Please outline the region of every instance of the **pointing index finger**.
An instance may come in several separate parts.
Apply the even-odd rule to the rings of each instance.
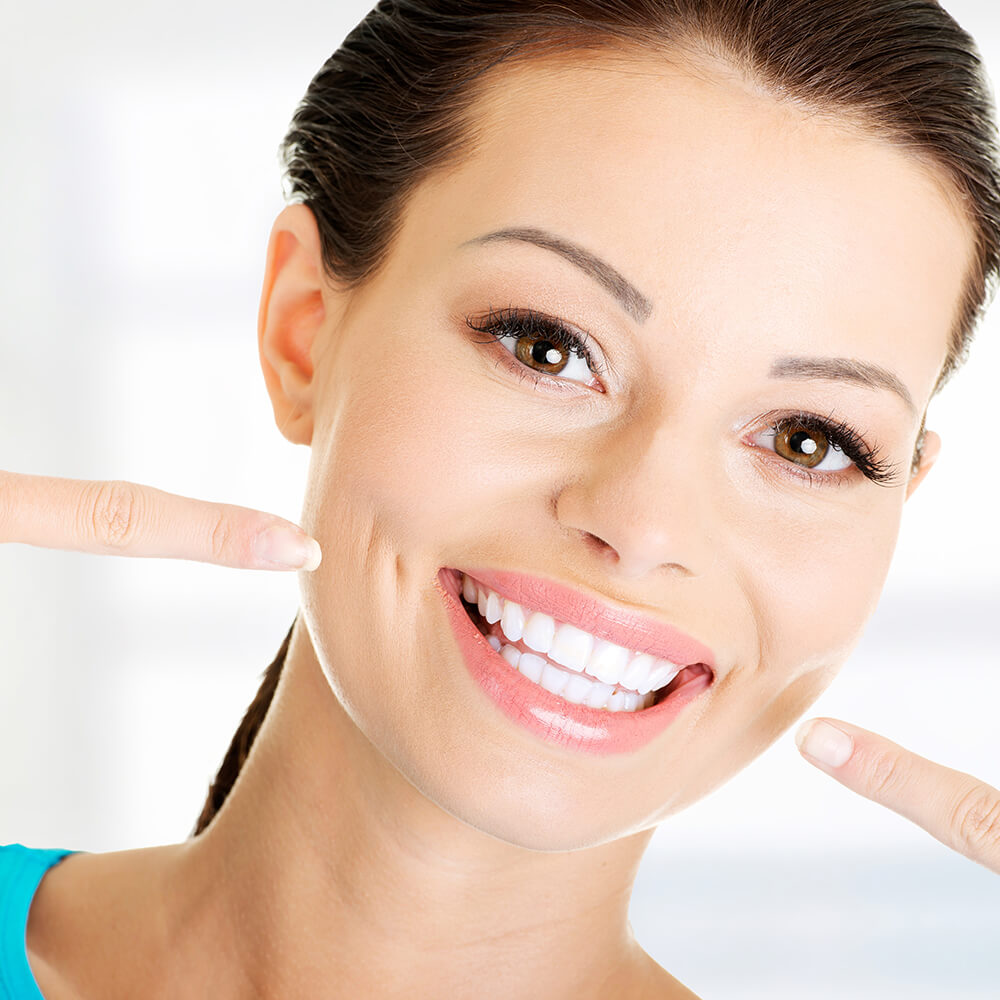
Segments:
[[[126,481],[88,481],[26,475],[0,471],[0,541],[104,554],[197,560],[237,568],[282,569],[314,569],[320,561],[319,545],[298,527],[276,516],[240,506],[197,500]]]
[[[1000,874],[1000,791],[975,777],[930,761],[878,735],[839,720],[817,719],[803,723],[795,736],[802,756],[853,791],[894,811],[919,825],[942,843]]]

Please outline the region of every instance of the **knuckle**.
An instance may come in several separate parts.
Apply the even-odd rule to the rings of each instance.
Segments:
[[[990,853],[1000,850],[1000,794],[988,785],[977,783],[958,801],[951,818],[951,826],[958,850],[967,855]]]
[[[232,525],[224,510],[219,510],[212,521],[209,540],[209,546],[213,559],[220,561],[231,552],[234,540],[234,533]]]
[[[84,507],[91,531],[98,542],[109,548],[121,550],[128,548],[136,538],[140,529],[142,502],[138,491],[133,484],[122,481],[100,482],[86,501]]]
[[[867,796],[876,801],[880,801],[890,798],[895,791],[905,782],[905,769],[897,755],[888,751],[875,753],[870,761],[864,781],[864,791]]]

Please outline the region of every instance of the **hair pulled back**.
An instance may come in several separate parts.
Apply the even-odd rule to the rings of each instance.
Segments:
[[[1000,181],[992,91],[974,41],[935,0],[402,0],[382,0],[349,35],[312,80],[281,146],[288,200],[306,203],[316,216],[327,277],[348,289],[372,277],[389,255],[409,194],[430,174],[459,160],[475,138],[474,103],[491,71],[502,64],[563,52],[627,46],[705,54],[721,59],[780,100],[843,117],[845,121],[904,148],[939,171],[963,206],[975,233],[975,257],[962,295],[938,389],[964,360],[974,330],[995,293],[1000,265]],[[289,632],[229,747],[193,833],[202,833],[222,806],[248,754],[277,687],[291,637]]]

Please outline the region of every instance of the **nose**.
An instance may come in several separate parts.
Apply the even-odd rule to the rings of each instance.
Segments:
[[[639,427],[593,442],[580,455],[580,473],[567,482],[555,496],[555,513],[561,525],[575,533],[610,572],[622,579],[641,579],[657,573],[685,577],[701,575],[709,559],[707,491],[693,455],[662,424],[648,431]]]

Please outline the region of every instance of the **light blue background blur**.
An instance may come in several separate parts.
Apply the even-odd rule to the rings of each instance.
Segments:
[[[267,235],[282,204],[275,150],[296,103],[314,72],[368,7],[368,2],[176,3],[165,7],[102,1],[7,5],[0,45],[0,469],[83,478],[128,478],[187,495],[238,503],[298,518],[309,452],[287,444],[274,427],[257,362],[256,309]],[[0,841],[105,851],[177,841],[187,837],[230,737],[296,611],[297,579],[179,562],[102,558],[8,545],[0,549],[0,629],[4,651],[0,697]],[[905,821],[855,797],[799,760],[789,733],[732,783],[658,830],[640,875],[631,915],[639,940],[673,973],[708,998],[983,998],[1000,996],[1000,879],[951,853]],[[897,559],[878,612],[854,658],[811,714],[842,716],[960,769],[1000,783],[1000,661],[993,631],[1000,612],[996,399],[1000,375],[1000,305],[982,331],[969,367],[933,406],[930,423],[945,437],[945,455],[906,513]],[[956,0],[945,5],[975,34],[994,72],[1000,75],[1000,16],[991,0]]]

